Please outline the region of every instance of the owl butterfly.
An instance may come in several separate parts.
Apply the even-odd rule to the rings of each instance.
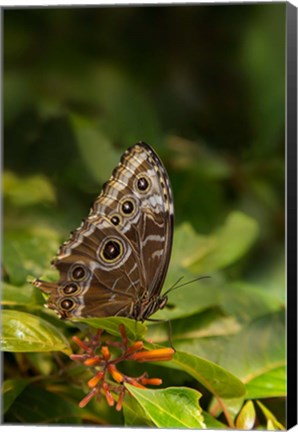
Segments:
[[[171,254],[173,230],[173,217],[174,213],[172,191],[167,173],[160,159],[149,145],[139,142],[126,151],[108,181],[104,185],[101,193],[95,201],[88,216],[72,234],[69,240],[61,246],[57,256],[51,263],[57,268],[61,277],[55,284],[37,279],[32,283],[48,295],[48,307],[56,311],[60,318],[95,317],[123,316],[143,321],[149,318],[152,314],[166,305],[168,296],[160,294],[166,275]]]

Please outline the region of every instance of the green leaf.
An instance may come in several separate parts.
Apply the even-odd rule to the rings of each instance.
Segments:
[[[247,397],[252,399],[274,397],[286,397],[287,393],[287,383],[286,379],[287,375],[286,370],[286,365],[274,368],[273,368],[262,374],[257,376],[249,381],[246,385],[247,393]]]
[[[224,225],[213,234],[208,236],[205,243],[193,253],[184,258],[183,264],[198,274],[201,272],[205,274],[225,267],[232,264],[245,255],[255,241],[259,231],[257,222],[252,218],[241,212],[233,212],[228,217]],[[185,246],[181,252],[185,253]]]
[[[2,315],[2,326],[1,347],[2,351],[19,352],[34,352],[57,351],[61,351],[68,355],[71,353],[71,349],[67,340],[61,332],[55,327],[39,317],[23,312],[11,310],[3,310]]]
[[[167,306],[163,309],[154,314],[154,319],[163,320],[173,320],[179,318],[191,316],[206,309],[218,305],[220,293],[219,291],[216,277],[211,277],[213,278],[199,280],[192,283],[187,286],[182,287],[169,293]],[[191,273],[186,274],[183,272],[175,278],[173,282],[169,284],[168,278],[165,284],[167,288],[175,282],[184,274],[185,276],[182,282],[186,282],[195,279]]]
[[[4,401],[3,408],[3,413],[6,413],[15,400],[25,388],[28,384],[29,380],[23,379],[9,379],[5,381],[4,380],[2,387],[3,403]]]
[[[71,320],[75,324],[83,325],[87,325],[97,329],[101,329],[105,330],[112,335],[118,336],[120,335],[119,326],[122,323],[125,327],[126,334],[129,340],[135,340],[142,339],[146,331],[146,326],[143,324],[135,320],[123,317],[109,317],[107,318],[79,318]]]
[[[174,344],[176,349],[205,358],[220,365],[231,372],[245,383],[247,392],[246,397],[250,399],[283,396],[285,395],[286,387],[285,354],[285,318],[283,312],[275,312],[255,320],[245,326],[235,334],[216,336],[200,337],[200,328],[198,328],[198,335],[192,338],[188,336],[186,330],[186,337],[181,336],[174,340]],[[195,331],[190,328],[190,335]]]
[[[226,430],[227,428],[226,424],[222,423],[207,412],[204,411],[203,414],[204,419],[206,426],[207,429],[210,430],[219,429]]]
[[[19,250],[18,245],[12,242],[4,241],[3,246],[3,263],[5,272],[9,277],[10,282],[15,285],[20,285],[25,284],[28,273],[24,267],[23,258],[21,253]]]
[[[152,422],[154,426],[161,428],[191,428],[204,429],[206,428],[202,414],[202,410],[199,405],[200,393],[194,390],[183,387],[175,387],[159,390],[143,390],[130,385],[126,385],[129,391],[142,407],[144,414]]]
[[[256,401],[267,421],[268,426],[273,429],[269,429],[272,430],[285,430],[286,428],[279,422],[271,411],[263,404],[259,401]]]
[[[120,159],[120,152],[115,151],[111,142],[101,129],[93,123],[84,118],[73,115],[71,115],[70,118],[77,140],[77,144],[82,158],[89,172],[97,182],[104,183],[111,175],[113,168],[116,166]]]
[[[237,281],[230,283],[226,283],[220,287],[221,296],[220,297],[219,306],[229,315],[235,316],[239,323],[248,323],[256,318],[261,317],[273,312],[280,311],[281,307],[281,302],[273,296],[261,286],[260,286],[242,281]]]
[[[219,307],[213,307],[193,315],[179,319],[171,320],[172,338],[175,348],[191,353],[196,354],[193,350],[194,345],[200,344],[205,338],[215,336],[223,336],[237,333],[242,328],[234,317],[225,315]],[[166,342],[169,340],[169,323],[150,323],[148,330],[148,334],[147,338],[154,340],[155,343]]]
[[[253,282],[255,287],[260,289],[264,294],[268,293],[269,296],[273,299],[279,300],[280,304],[284,305],[286,301],[285,276],[286,272],[285,267],[285,254],[284,245],[277,253],[269,254],[262,259],[261,266],[256,266],[250,278]]]
[[[24,285],[29,275],[39,275],[43,273],[45,268],[49,267],[49,263],[54,254],[57,250],[59,245],[59,237],[57,232],[53,229],[37,225],[30,227],[30,230],[13,230],[5,232],[3,247],[3,255],[4,267],[9,279],[10,283],[14,285]]]
[[[285,318],[284,311],[273,313],[255,320],[248,325],[240,332],[231,338],[226,344],[220,363],[224,367],[231,371],[247,384],[258,377],[258,395],[262,395],[262,397],[270,397],[274,391],[270,385],[271,372],[285,365]],[[283,387],[280,381],[286,379],[286,374],[282,377],[282,370],[279,370],[278,383],[279,388]],[[253,395],[254,387],[251,385],[252,394],[249,394],[250,399]]]
[[[19,207],[43,203],[51,203],[55,202],[55,192],[51,184],[44,176],[36,175],[26,178],[19,178],[16,174],[6,171],[3,176],[3,184],[4,198],[7,198],[14,205]]]
[[[202,358],[181,351],[177,351],[171,363],[171,364],[179,366],[179,368],[187,372],[205,386],[211,393],[217,397],[226,398],[235,398],[243,396],[245,393],[245,387],[241,381],[229,372],[216,364]]]
[[[139,427],[144,426],[151,427],[155,427],[155,425],[142,406],[132,394],[127,392],[124,399],[123,406],[123,410],[125,425],[127,427]]]
[[[37,289],[31,285],[27,284],[22,286],[16,286],[3,282],[2,287],[2,295],[1,304],[4,305],[14,306],[15,305],[24,305],[29,306],[40,305],[44,303],[43,299],[41,295]]]
[[[57,394],[52,393],[44,389],[32,385],[27,387],[15,401],[14,403],[8,411],[6,415],[5,421],[10,423],[37,424],[80,424],[82,412],[76,403],[66,399]]]
[[[254,406],[252,400],[251,402],[250,400],[245,403],[240,412],[237,418],[236,423],[236,428],[239,429],[248,430],[252,429],[255,423],[256,418],[256,414]]]

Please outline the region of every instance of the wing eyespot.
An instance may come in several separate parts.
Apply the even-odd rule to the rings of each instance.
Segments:
[[[117,226],[121,224],[122,223],[122,219],[120,215],[118,214],[113,214],[110,218],[110,220],[114,226]]]
[[[108,240],[104,242],[102,247],[100,251],[100,255],[103,261],[105,262],[112,263],[117,261],[122,258],[123,252],[123,248],[122,244],[119,240],[115,239],[108,239]]]
[[[89,275],[89,273],[86,269],[84,265],[80,264],[75,264],[70,270],[70,275],[72,280],[77,281],[82,281],[87,279]]]
[[[65,311],[69,311],[68,312],[74,309],[76,305],[75,301],[73,299],[69,298],[65,298],[60,301],[60,308]]]
[[[137,206],[135,201],[133,198],[129,197],[130,198],[124,198],[120,203],[120,212],[123,217],[130,217],[134,216],[137,210]]]
[[[146,193],[150,190],[151,186],[151,182],[147,175],[143,174],[139,174],[135,180],[134,185],[135,190],[140,193]]]
[[[62,292],[66,295],[74,294],[78,292],[79,290],[78,284],[71,282],[69,283],[68,283],[62,288]]]

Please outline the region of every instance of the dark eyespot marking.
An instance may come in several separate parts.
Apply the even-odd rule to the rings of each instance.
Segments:
[[[112,261],[119,257],[119,256],[122,252],[122,247],[121,243],[115,240],[109,240],[104,246],[103,251],[102,253],[104,258],[109,261]]]
[[[68,295],[71,294],[76,293],[74,292],[78,291],[78,286],[74,283],[68,283],[70,284],[65,285],[63,289],[64,294]]]
[[[65,299],[63,300],[62,300],[60,304],[62,308],[62,309],[67,310],[69,310],[73,308],[75,304],[73,300],[69,299]]]
[[[115,216],[112,216],[111,221],[115,226],[119,225],[120,221],[120,219],[117,215],[113,215]]]
[[[83,266],[79,265],[72,270],[72,278],[75,280],[80,280],[84,279],[86,275],[86,271]]]
[[[134,205],[132,201],[131,200],[127,200],[123,202],[122,207],[122,212],[125,214],[131,214],[134,210]]]
[[[148,180],[144,177],[140,177],[137,181],[137,186],[139,190],[143,192],[147,190],[149,186],[149,184]]]

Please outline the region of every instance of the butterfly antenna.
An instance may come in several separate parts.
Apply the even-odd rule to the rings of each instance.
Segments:
[[[209,278],[211,277],[207,275],[205,276],[201,276],[194,279],[186,282],[182,284],[178,285],[179,283],[183,278],[183,276],[178,279],[174,284],[174,285],[167,290],[163,295],[167,295],[170,292],[182,287],[203,279]]]

